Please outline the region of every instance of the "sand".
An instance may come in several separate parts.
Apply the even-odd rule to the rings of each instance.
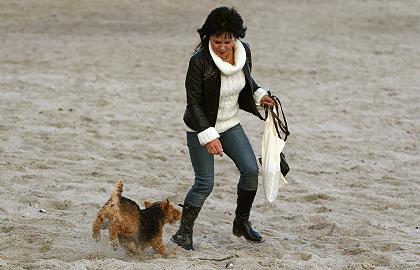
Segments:
[[[0,8],[0,269],[225,269],[226,265],[234,269],[420,269],[420,139],[420,2],[413,0],[379,1],[197,1],[73,1],[1,0]],[[164,258],[147,249],[145,254],[130,256],[122,249],[112,250],[106,232],[98,243],[91,238],[91,224],[100,206],[108,199],[117,180],[123,178],[125,185],[124,195],[136,201],[168,199],[181,204],[193,180],[182,117],[185,106],[184,81],[188,60],[198,40],[196,32],[210,10],[223,4],[236,6],[248,27],[246,41],[250,43],[253,55],[253,75],[259,84],[281,97],[292,134],[286,144],[285,152],[291,167],[287,186],[281,189],[277,200],[270,204],[265,200],[261,181],[251,218],[253,225],[265,236],[265,243],[253,244],[231,235],[236,199],[237,169],[227,157],[216,158],[216,184],[195,225],[195,252],[185,251],[168,240],[179,224],[165,226],[164,240],[168,250],[176,252],[175,256]],[[260,146],[264,123],[251,115],[241,112],[241,121],[258,156],[261,151]]]

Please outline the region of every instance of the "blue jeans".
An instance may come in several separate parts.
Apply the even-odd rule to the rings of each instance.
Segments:
[[[258,167],[255,155],[250,143],[241,125],[238,124],[225,132],[221,133],[219,139],[222,145],[224,153],[232,159],[241,174],[237,188],[242,190],[255,191],[258,187]],[[195,182],[185,198],[185,202],[197,207],[202,207],[206,199],[213,190],[214,182],[214,156],[208,152],[205,146],[200,145],[196,132],[187,132],[187,143],[193,168],[195,173]]]

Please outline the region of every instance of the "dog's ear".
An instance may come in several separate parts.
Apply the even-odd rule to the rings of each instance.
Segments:
[[[168,198],[164,204],[164,208],[166,209],[169,209],[170,207],[170,203]]]
[[[144,204],[146,208],[149,208],[152,204],[152,203],[148,201],[144,201]]]

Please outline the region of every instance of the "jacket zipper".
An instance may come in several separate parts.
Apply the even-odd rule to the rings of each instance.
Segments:
[[[213,72],[206,76],[203,80],[206,80],[212,76],[217,72],[215,71],[213,71]]]

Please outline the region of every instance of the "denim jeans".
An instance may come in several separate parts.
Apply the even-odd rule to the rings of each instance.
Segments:
[[[234,162],[240,173],[240,177],[237,189],[252,191],[257,190],[258,186],[258,167],[255,155],[250,143],[241,125],[238,124],[225,132],[221,133],[219,139],[222,145],[224,153]],[[200,145],[196,132],[187,132],[187,143],[193,168],[195,173],[195,182],[185,198],[185,202],[197,207],[202,207],[206,199],[213,190],[214,182],[214,156],[208,152],[205,146]]]

